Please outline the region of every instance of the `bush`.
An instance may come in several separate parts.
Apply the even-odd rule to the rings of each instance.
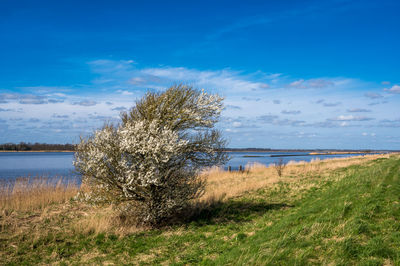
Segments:
[[[279,161],[274,164],[274,167],[279,177],[282,177],[283,172],[286,166],[285,162],[284,164],[282,157],[280,160],[279,158]]]
[[[224,163],[228,157],[221,151],[225,145],[225,141],[221,137],[219,132],[213,128],[219,117],[223,106],[221,97],[217,95],[211,95],[188,86],[180,85],[172,87],[161,93],[148,92],[129,112],[121,114],[122,122],[118,125],[106,125],[86,139],[82,139],[77,148],[74,164],[78,172],[82,174],[83,182],[92,188],[92,195],[86,199],[116,204],[128,212],[135,211],[137,222],[152,225],[159,225],[186,207],[191,200],[200,196],[204,190],[204,182],[199,179],[198,173],[202,168]]]

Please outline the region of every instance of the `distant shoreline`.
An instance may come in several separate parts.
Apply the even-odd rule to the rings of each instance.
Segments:
[[[330,149],[325,150],[321,149],[310,150],[306,150],[292,149],[294,150],[286,149],[279,150],[277,149],[264,149],[266,150],[260,149],[227,149],[223,151],[226,152],[250,152],[254,153],[275,152],[302,152],[307,153],[310,155],[329,155],[350,154],[368,154],[373,153],[394,152],[400,152],[396,150],[328,150]]]
[[[72,150],[33,150],[23,151],[7,150],[0,150],[0,152],[6,153],[4,152],[20,153],[25,153],[42,152],[76,152]]]
[[[371,150],[367,151],[359,150],[339,151],[329,150],[300,150],[294,149],[296,150],[282,149],[283,150],[261,149],[227,149],[222,152],[229,152],[227,153],[234,152],[258,153],[271,152],[302,152],[306,153],[305,155],[330,155],[353,154],[368,154],[375,153],[396,152],[400,151],[380,150]],[[73,150],[30,150],[26,151],[4,150],[0,150],[0,152],[4,153],[8,152],[13,153],[31,153],[38,152],[42,153],[47,152],[62,152],[66,153],[77,152]]]

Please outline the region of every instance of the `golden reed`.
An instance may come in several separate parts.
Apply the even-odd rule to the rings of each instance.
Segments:
[[[78,184],[69,182],[62,178],[31,177],[21,177],[12,182],[0,184],[0,210],[9,211],[31,211],[43,208],[51,204],[64,202],[76,195],[79,190]]]

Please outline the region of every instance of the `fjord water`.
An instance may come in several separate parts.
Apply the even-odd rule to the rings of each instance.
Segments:
[[[79,179],[79,175],[75,172],[72,164],[74,155],[74,152],[0,152],[0,179],[6,179],[10,180],[20,177],[64,177],[72,179]],[[234,170],[238,169],[240,165],[245,166],[256,162],[267,165],[278,162],[281,158],[285,164],[289,161],[310,161],[317,158],[321,159],[353,156],[358,154],[326,155],[313,155],[311,156],[304,152],[229,152],[230,160],[225,166],[225,170],[229,165]],[[282,157],[270,157],[272,155],[282,155]]]
[[[75,178],[79,175],[74,172],[74,168],[72,164],[74,152],[0,152],[0,179],[14,179],[18,177],[58,177]]]
[[[228,166],[231,166],[232,170],[237,170],[240,165],[244,166],[255,163],[260,163],[266,165],[277,163],[282,159],[283,163],[287,163],[290,161],[297,161],[295,162],[304,161],[309,162],[313,160],[319,159],[321,160],[329,158],[341,158],[355,156],[365,154],[344,154],[322,155],[311,155],[307,152],[228,152],[231,158],[224,168],[227,169]]]

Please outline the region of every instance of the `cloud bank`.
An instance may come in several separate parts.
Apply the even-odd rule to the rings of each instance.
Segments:
[[[297,138],[310,139],[310,143],[324,147],[326,138],[339,141],[345,134],[347,139],[354,137],[354,144],[368,145],[368,138],[374,136],[367,134],[363,143],[358,137],[371,128],[376,128],[383,146],[399,134],[391,129],[399,127],[400,122],[396,116],[398,112],[400,87],[396,85],[386,88],[388,84],[374,83],[343,77],[324,77],[306,78],[292,77],[287,74],[258,71],[251,73],[229,69],[207,70],[173,66],[143,67],[134,60],[118,60],[100,59],[87,62],[91,73],[94,77],[90,83],[71,86],[63,84],[59,86],[26,86],[18,92],[13,87],[0,95],[0,112],[3,131],[1,142],[37,141],[50,142],[77,142],[80,136],[85,136],[106,122],[119,122],[119,112],[128,110],[147,90],[159,91],[178,83],[188,84],[225,97],[225,110],[218,126],[234,145],[246,147],[291,147]],[[25,132],[29,129],[31,139],[27,139]],[[368,116],[358,115],[367,112]]]

